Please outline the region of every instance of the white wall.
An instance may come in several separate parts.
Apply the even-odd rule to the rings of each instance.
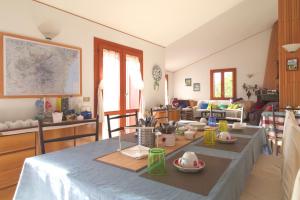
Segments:
[[[174,73],[172,72],[166,71],[166,74],[168,74],[168,92],[169,100],[173,98],[174,96],[174,80],[173,82],[174,78]]]
[[[159,90],[155,92],[153,88],[152,69],[153,65],[157,64],[164,70],[165,49],[127,35],[93,23],[34,2],[30,0],[1,0],[0,5],[0,31],[33,37],[42,39],[43,37],[37,28],[42,22],[49,21],[59,24],[61,32],[53,41],[67,44],[77,46],[82,48],[82,76],[83,96],[87,97],[91,97],[90,105],[93,106],[93,70],[94,66],[93,41],[94,37],[100,38],[125,45],[142,50],[144,53],[144,69],[145,93],[146,107],[164,103],[164,79],[161,80]],[[33,117],[36,113],[34,105],[35,99],[0,99],[0,121],[22,119]]]
[[[227,11],[205,24],[166,47],[166,69],[169,71],[176,71],[206,57],[250,36],[267,29],[273,25],[278,18],[278,0],[246,0]]]
[[[174,72],[174,97],[185,99],[193,99],[197,100],[201,99],[205,100],[210,98],[210,69],[224,68],[233,67],[237,68],[237,97],[247,98],[243,89],[242,88],[242,83],[251,84],[257,84],[262,87],[265,70],[270,37],[271,33],[271,29],[269,29],[252,37],[242,41],[226,49],[178,71]],[[192,82],[199,82],[201,86],[200,92],[194,92],[192,87],[185,86],[185,78],[192,78]],[[255,74],[250,80],[247,76],[247,74]],[[251,99],[255,100],[254,95]]]

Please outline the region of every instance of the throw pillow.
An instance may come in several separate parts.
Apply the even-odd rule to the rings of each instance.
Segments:
[[[213,109],[217,109],[219,107],[217,105],[213,104],[210,103],[210,105],[209,103],[207,108],[208,110]]]
[[[228,106],[229,105],[221,104],[217,107],[220,109],[226,109]]]
[[[265,111],[272,111],[272,107],[273,106],[270,105],[266,106]]]
[[[239,108],[239,104],[233,104],[233,109],[238,109]]]
[[[233,109],[234,104],[233,106],[233,104],[229,104],[227,108],[229,109]]]
[[[196,106],[197,106],[197,101],[191,100],[189,100],[189,106],[193,107]]]
[[[188,106],[186,101],[184,100],[179,100],[179,107],[184,108],[186,108]]]
[[[204,103],[200,104],[200,109],[207,109],[208,107],[208,103]]]

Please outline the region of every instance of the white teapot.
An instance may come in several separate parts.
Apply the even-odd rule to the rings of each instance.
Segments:
[[[205,118],[201,118],[199,122],[207,124],[207,119]]]

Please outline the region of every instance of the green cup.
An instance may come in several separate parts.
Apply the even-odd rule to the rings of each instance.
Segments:
[[[152,175],[164,175],[166,174],[165,159],[165,150],[161,148],[153,148],[149,150],[148,161],[148,163],[147,172]]]
[[[207,145],[215,145],[216,141],[216,129],[206,129],[204,132],[204,144]]]
[[[219,122],[219,126],[218,127],[220,132],[227,132],[228,130],[228,122],[225,120],[220,120]]]

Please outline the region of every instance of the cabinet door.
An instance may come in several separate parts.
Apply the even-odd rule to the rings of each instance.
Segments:
[[[169,120],[172,121],[179,121],[180,119],[180,111],[176,110],[173,110],[169,111]]]
[[[0,155],[0,189],[3,189],[7,187],[12,186],[17,184],[22,167],[25,159],[29,157],[35,156],[35,149],[27,149],[29,150],[25,150],[6,154]]]
[[[159,124],[160,123],[167,123],[168,121],[167,116],[168,118],[168,114],[167,111],[154,111],[153,114],[156,119],[157,119],[157,123]]]
[[[7,200],[13,198],[14,192],[19,179],[23,164],[25,159],[36,155],[35,147],[36,133],[25,133],[23,134],[13,135],[1,136],[0,139],[0,199]]]
[[[13,135],[1,136],[0,139],[0,155],[6,153],[8,153],[23,150],[31,148],[35,148],[35,133],[25,133],[23,134]]]
[[[0,189],[0,194],[1,200],[12,200],[13,198],[14,193],[16,188],[16,185],[6,188],[2,189]]]
[[[96,131],[96,125],[94,124],[86,124],[88,125],[84,125],[76,127],[75,128],[75,135],[80,134],[84,134],[95,133]],[[76,142],[76,146],[93,142],[95,142],[95,137],[93,136],[89,137],[86,137],[78,139],[76,139],[75,144]],[[101,138],[100,134],[99,137],[100,138]]]

